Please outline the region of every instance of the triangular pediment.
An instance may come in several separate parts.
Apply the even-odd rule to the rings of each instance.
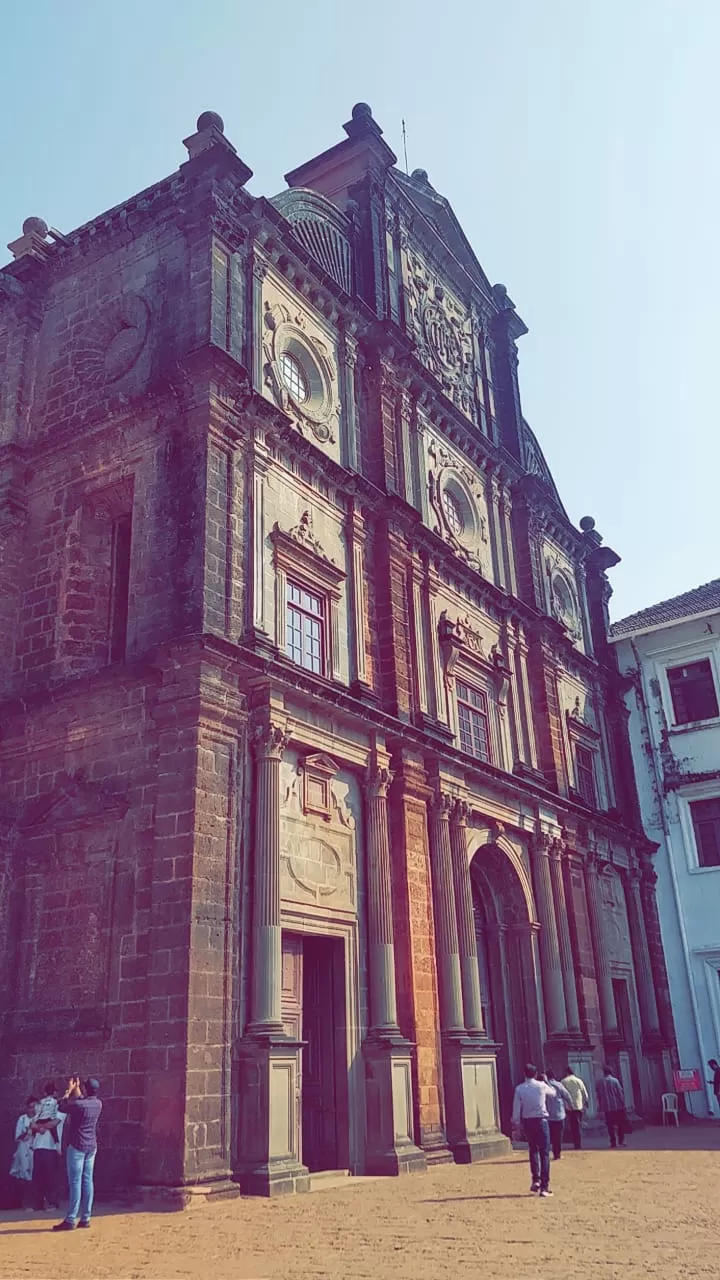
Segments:
[[[303,757],[302,763],[304,768],[321,774],[330,778],[335,776],[339,769],[338,763],[328,755],[321,753],[315,753]]]
[[[433,189],[427,180],[405,174],[393,168],[392,175],[403,194],[431,226],[441,241],[476,284],[485,293],[490,295],[492,288],[489,279],[483,270],[448,200]]]

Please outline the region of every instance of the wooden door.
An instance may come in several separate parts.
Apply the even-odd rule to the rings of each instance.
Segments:
[[[303,942],[302,1021],[304,1047],[303,1054],[302,1093],[303,1162],[311,1171],[338,1168],[335,1038],[335,1021],[336,947],[334,939],[306,935]]]

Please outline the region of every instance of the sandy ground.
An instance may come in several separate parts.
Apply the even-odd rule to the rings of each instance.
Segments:
[[[687,1130],[649,1130],[633,1135],[631,1149],[611,1151],[597,1145],[579,1152],[569,1150],[551,1167],[554,1198],[540,1201],[530,1194],[526,1156],[520,1151],[504,1160],[467,1167],[447,1166],[400,1180],[348,1180],[347,1186],[279,1201],[244,1199],[195,1207],[184,1213],[120,1212],[101,1208],[90,1230],[52,1235],[53,1214],[0,1214],[0,1277],[51,1280],[175,1280],[182,1277],[197,1280],[372,1280],[471,1280],[634,1280],[720,1277],[720,1122]]]

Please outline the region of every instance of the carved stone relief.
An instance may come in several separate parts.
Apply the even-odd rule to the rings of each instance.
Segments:
[[[349,787],[326,767],[334,763],[328,757],[315,755],[297,762],[287,761],[282,765],[281,784],[281,897],[287,901],[353,913],[357,907],[356,825],[349,799]]]
[[[632,960],[629,938],[629,929],[625,899],[621,880],[612,867],[606,866],[599,878],[600,891],[604,912],[605,935],[610,959],[623,964],[631,964]]]
[[[581,608],[576,579],[573,569],[566,557],[562,556],[551,544],[545,543],[545,570],[547,582],[547,592],[549,612],[563,626],[574,643],[582,645],[583,633]]]
[[[474,420],[476,415],[472,333],[470,318],[465,308],[435,277],[420,257],[410,251],[407,258],[408,268],[406,290],[408,309],[408,326],[415,340],[418,354],[423,363],[438,379],[446,395],[466,414]]]

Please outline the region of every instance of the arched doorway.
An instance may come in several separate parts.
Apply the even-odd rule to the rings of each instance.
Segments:
[[[537,925],[533,919],[531,890],[508,853],[496,842],[477,848],[471,860],[471,874],[474,916],[485,1026],[489,1036],[500,1046],[497,1059],[499,1107],[503,1131],[509,1133],[514,1085],[523,1078],[522,1067],[529,1060],[540,1061],[542,1053]]]

